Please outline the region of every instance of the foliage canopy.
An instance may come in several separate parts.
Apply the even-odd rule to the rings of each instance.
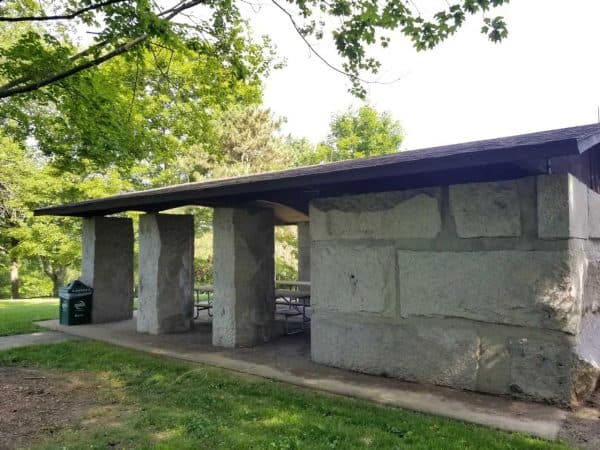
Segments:
[[[305,152],[300,155],[302,164],[315,164],[325,162],[362,158],[387,154],[399,151],[403,138],[403,133],[400,123],[396,121],[387,113],[380,113],[372,107],[367,105],[360,107],[357,111],[349,110],[339,115],[334,115],[330,124],[330,133],[326,141],[318,144],[312,152]]]
[[[46,86],[53,86],[74,75],[124,54],[133,58],[158,44],[170,48],[183,47],[199,55],[215,57],[223,61],[243,80],[252,73],[243,43],[244,22],[238,4],[229,0],[167,0],[159,2],[143,0],[7,0],[0,4],[0,24],[25,25],[0,52],[0,77],[5,79],[0,88],[0,98],[31,92]],[[454,34],[470,16],[483,14],[481,32],[494,42],[502,40],[509,32],[502,16],[487,16],[489,12],[510,0],[454,0],[432,15],[422,15],[417,1],[389,0],[270,0],[290,19],[291,24],[314,52],[311,40],[330,37],[343,61],[342,68],[334,68],[350,77],[353,93],[363,97],[365,92],[362,74],[366,72],[377,73],[381,63],[372,56],[371,45],[388,46],[395,33],[408,38],[417,50],[431,49]],[[66,37],[81,29],[93,33],[93,39],[82,40],[76,46]]]

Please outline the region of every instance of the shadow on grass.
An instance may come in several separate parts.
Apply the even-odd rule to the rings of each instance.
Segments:
[[[91,341],[84,341],[22,348],[0,353],[0,363],[56,369],[66,371],[89,371],[101,380],[97,393],[101,404],[93,414],[95,419],[83,418],[82,423],[43,440],[39,448],[156,448],[175,449],[208,448],[271,449],[350,448],[479,449],[559,449],[565,446],[517,434],[506,433],[483,427],[372,404],[366,402],[313,392],[284,384],[232,373],[223,370],[166,359]]]

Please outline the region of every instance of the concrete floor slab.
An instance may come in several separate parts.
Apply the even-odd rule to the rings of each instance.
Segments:
[[[71,326],[61,326],[56,320],[37,323],[41,326],[84,338],[93,339],[145,352],[223,368],[335,394],[353,397],[388,405],[488,426],[509,431],[521,432],[548,439],[556,439],[567,416],[567,411],[547,405],[523,402],[501,397],[405,382],[395,379],[366,375],[316,364],[310,360],[310,341],[308,333],[286,336],[272,342],[252,348],[224,349],[211,346],[211,323],[207,320],[196,321],[192,332],[155,336],[137,333],[135,319],[112,323]]]
[[[61,342],[74,339],[74,335],[56,331],[45,331],[39,332],[25,334],[5,336],[0,337],[0,350],[7,350],[14,348],[32,345],[47,344]]]

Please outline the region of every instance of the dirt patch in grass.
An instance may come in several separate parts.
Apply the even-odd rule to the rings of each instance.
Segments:
[[[0,441],[2,449],[14,449],[26,446],[42,435],[48,436],[67,426],[79,421],[96,403],[91,387],[93,382],[87,374],[61,374],[47,371],[10,367],[0,367]]]

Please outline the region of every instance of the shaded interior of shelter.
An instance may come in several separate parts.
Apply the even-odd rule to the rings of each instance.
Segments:
[[[41,209],[35,213],[84,217],[83,281],[95,287],[93,316],[98,323],[131,319],[131,304],[123,306],[123,300],[131,301],[133,237],[128,219],[107,216],[129,210],[146,212],[140,218],[140,310],[137,315],[137,331],[153,334],[181,333],[191,329],[210,329],[213,345],[220,347],[249,347],[288,339],[305,352],[312,338],[311,356],[314,361],[353,370],[473,390],[567,404],[572,393],[562,386],[564,375],[548,371],[547,380],[526,382],[527,376],[537,372],[536,359],[515,359],[535,352],[533,343],[539,338],[556,353],[541,358],[570,372],[571,335],[578,336],[580,321],[597,318],[595,312],[583,318],[570,311],[565,312],[577,325],[561,322],[562,312],[542,304],[531,306],[533,313],[517,318],[512,311],[529,310],[521,305],[498,305],[510,311],[502,324],[478,316],[486,311],[453,311],[455,304],[448,305],[447,329],[439,329],[441,319],[411,299],[401,306],[416,312],[413,317],[398,316],[393,303],[401,296],[385,283],[407,267],[398,268],[400,255],[440,265],[440,257],[471,256],[492,265],[497,251],[510,259],[510,270],[518,270],[524,249],[540,258],[533,276],[547,284],[551,293],[562,283],[562,274],[556,275],[554,265],[544,274],[548,256],[565,259],[571,277],[570,254],[573,245],[600,237],[588,230],[588,192],[598,192],[600,175],[600,124],[489,141],[417,151],[354,162],[336,163],[268,174],[175,186]],[[284,319],[274,314],[286,305],[276,305],[273,232],[275,225],[318,224],[320,237],[308,236],[321,258],[318,264],[309,256],[311,271],[319,276],[318,291],[319,327],[300,338],[285,336]],[[194,236],[190,216],[164,214],[168,209],[194,205],[214,208],[215,290],[213,316],[192,321],[193,277],[190,266]],[[518,212],[518,230],[500,230],[498,234],[464,235],[457,228],[448,229],[450,195],[473,183],[483,183],[481,189],[490,193],[488,207]],[[416,199],[418,210],[408,209],[413,214],[436,218],[437,222],[409,227],[408,235],[377,225],[368,232],[353,226],[332,230],[328,208],[342,213],[339,220],[368,220],[368,214],[390,208],[390,201],[372,195],[389,193],[401,211],[406,200]],[[497,357],[475,345],[473,355],[490,357],[491,370],[481,376],[469,373],[470,365],[480,372],[480,361],[470,360],[471,336],[480,341],[492,337],[501,341]],[[585,199],[585,231],[575,228],[579,205],[573,203],[580,193]],[[373,289],[371,295],[353,298],[359,282]],[[346,217],[342,199],[361,197]],[[544,225],[537,222],[565,215],[566,223]],[[435,359],[424,364],[413,356],[421,351]],[[504,204],[506,191],[518,202],[516,209]],[[426,287],[415,273],[415,296]],[[501,371],[509,364],[508,370],[517,371],[516,382]],[[116,283],[115,274],[126,266],[128,272]],[[443,311],[446,306],[438,299],[422,299],[434,303]],[[549,192],[549,203],[544,206],[544,189]],[[364,270],[371,263],[379,272]],[[542,207],[550,208],[550,214],[540,213]],[[336,274],[332,281],[326,280],[328,274]]]

